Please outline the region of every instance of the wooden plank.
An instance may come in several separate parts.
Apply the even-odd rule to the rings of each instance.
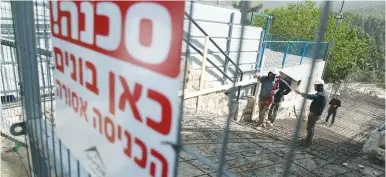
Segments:
[[[204,83],[205,79],[206,71],[206,66],[207,60],[208,48],[209,36],[207,36],[205,37],[204,48],[202,62],[201,72],[199,80],[199,90],[202,90],[203,88]]]
[[[223,85],[218,87],[207,89],[202,90],[189,93],[187,93],[184,95],[184,99],[187,99],[196,97],[213,93],[220,92],[227,90],[228,90],[233,87],[233,83],[227,85]],[[257,80],[255,79],[249,79],[251,80],[247,80],[236,83],[235,87],[248,85],[252,84],[256,84],[257,82]],[[181,94],[178,95],[181,96]]]
[[[204,87],[205,78],[206,72],[206,66],[207,60],[208,48],[209,36],[207,36],[205,37],[204,48],[202,60],[201,72],[199,80],[199,91],[201,91]],[[197,99],[196,106],[196,107],[197,112],[201,105],[201,99],[199,96]]]

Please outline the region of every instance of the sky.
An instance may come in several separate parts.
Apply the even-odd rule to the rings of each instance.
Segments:
[[[350,0],[346,0],[344,6],[343,11],[348,11],[356,9],[364,8],[374,6],[385,6],[385,2],[384,0],[372,1],[366,1]],[[290,4],[294,4],[302,2],[301,0],[285,1],[267,1],[261,0],[263,1],[258,1],[263,3],[263,8],[275,8],[284,6]],[[341,6],[342,0],[337,0],[333,1],[332,6],[333,9],[338,11],[339,10]],[[221,5],[230,6],[232,5],[232,1],[230,0],[219,0],[219,4]],[[217,0],[211,1],[204,0],[200,0],[198,1],[203,1],[207,3],[213,4],[217,4]],[[322,1],[316,1],[317,4],[321,4],[324,2]]]

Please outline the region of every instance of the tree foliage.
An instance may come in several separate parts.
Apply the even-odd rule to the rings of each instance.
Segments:
[[[339,22],[334,41],[331,48],[329,60],[327,62],[324,78],[327,82],[338,83],[359,70],[373,70],[379,61],[380,60],[384,60],[382,55],[378,52],[379,48],[377,45],[378,41],[373,37],[369,31],[363,30],[354,25],[352,25],[357,17],[351,14],[346,14],[344,19]],[[314,2],[306,1],[300,4],[292,4],[285,7],[271,9],[267,9],[263,12],[272,16],[269,32],[271,34],[279,34],[282,36],[290,36],[302,39],[302,40],[313,41],[316,39],[316,34],[321,14],[321,7],[317,7]],[[324,37],[324,41],[332,42],[334,30],[336,23],[336,13],[330,13]],[[253,25],[263,27],[265,26],[265,19],[256,17],[254,19]],[[381,22],[369,20],[367,26],[371,26],[371,23],[377,24]],[[282,37],[282,39],[269,39],[272,40],[294,40],[287,37]],[[383,44],[384,42],[384,32],[383,34]],[[373,29],[372,26],[367,28]]]
[[[352,16],[351,26],[354,27],[358,28],[361,30],[361,34],[363,35],[368,34],[373,38],[373,45],[375,45],[375,47],[378,57],[384,58],[385,46],[385,20],[384,16],[381,18],[364,15],[350,12],[351,13],[347,13],[347,14]],[[369,8],[372,9],[374,8]],[[384,10],[383,13],[384,15]]]

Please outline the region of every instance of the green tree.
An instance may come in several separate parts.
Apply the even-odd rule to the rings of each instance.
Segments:
[[[338,83],[346,79],[346,78],[360,69],[364,68],[369,69],[372,61],[374,60],[372,52],[374,49],[374,41],[367,33],[361,34],[361,29],[350,26],[352,19],[357,17],[348,15],[340,22],[336,32],[333,47],[330,52],[330,56],[326,66],[324,78],[327,82]],[[285,37],[274,38],[269,40],[292,40],[285,36],[291,36],[299,38],[309,41],[314,41],[316,37],[316,33],[321,15],[321,7],[317,7],[314,2],[307,1],[300,4],[292,4],[285,7],[271,9],[267,9],[263,12],[272,16],[271,25],[269,31],[270,34],[279,34]],[[331,42],[333,37],[334,30],[336,23],[336,13],[330,13],[330,14],[325,33],[324,41]],[[255,17],[252,25],[263,27],[266,23],[264,19]]]

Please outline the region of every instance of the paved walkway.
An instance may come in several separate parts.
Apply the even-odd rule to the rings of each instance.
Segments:
[[[3,137],[1,137],[1,145],[0,143],[1,151],[1,163],[0,167],[1,171],[0,177],[28,177],[26,168],[24,167],[28,167],[27,155],[26,151],[24,147],[21,147],[17,153],[15,152],[7,152],[10,148],[14,147],[13,143],[7,139]]]

